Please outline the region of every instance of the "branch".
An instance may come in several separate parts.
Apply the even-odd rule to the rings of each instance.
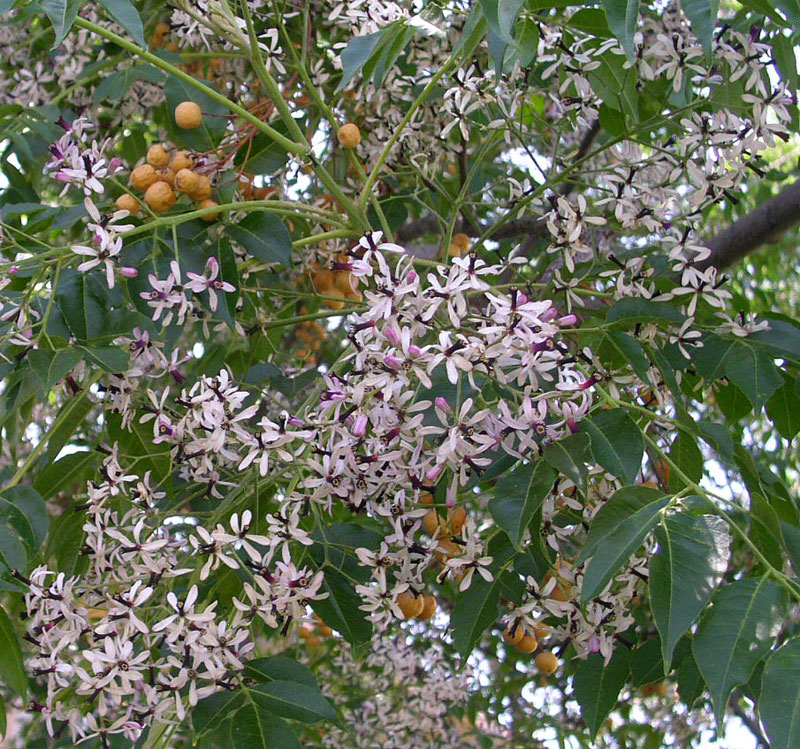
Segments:
[[[784,232],[800,224],[800,181],[797,181],[777,195],[742,217],[711,239],[707,246],[711,249],[711,257],[698,265],[702,270],[712,265],[721,270],[737,262],[766,243],[777,240]]]

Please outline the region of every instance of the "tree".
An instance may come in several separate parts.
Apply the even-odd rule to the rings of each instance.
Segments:
[[[0,0],[1,335],[0,607],[2,732],[31,746],[468,746],[690,746],[731,725],[750,730],[761,747],[798,747],[800,509],[797,502],[800,344],[795,226],[798,222],[796,6],[782,0],[566,3],[544,0],[341,1],[183,0],[169,6],[149,0]]]

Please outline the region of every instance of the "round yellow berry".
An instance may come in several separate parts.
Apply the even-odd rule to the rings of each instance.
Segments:
[[[543,651],[536,656],[535,661],[535,665],[539,671],[546,675],[551,675],[558,669],[559,661],[557,657],[550,651]]]
[[[215,200],[207,199],[200,202],[197,207],[202,210],[203,209],[208,209],[218,207],[218,204]],[[201,216],[202,220],[210,223],[216,220],[219,216],[219,212],[212,213]]]
[[[149,207],[156,213],[160,213],[168,210],[172,208],[176,201],[176,196],[170,185],[163,181],[158,181],[153,184],[146,190],[144,198]]]
[[[190,154],[184,151],[177,151],[173,156],[169,167],[177,174],[181,169],[190,169],[193,165],[193,160]]]
[[[132,170],[130,177],[130,184],[133,189],[142,191],[146,190],[153,184],[159,180],[155,169],[149,164],[144,164]]]
[[[136,198],[129,194],[123,194],[116,199],[116,208],[119,210],[124,210],[128,211],[130,215],[135,216],[139,214],[140,210],[140,203]]]
[[[199,183],[199,175],[187,168],[184,168],[175,173],[174,185],[176,190],[190,196],[196,191]]]
[[[537,649],[538,645],[536,638],[531,635],[526,633],[515,646],[518,651],[525,654],[529,654],[534,652]]]
[[[361,140],[361,134],[359,129],[354,123],[348,123],[339,128],[337,135],[340,144],[347,149],[352,149],[357,147]]]
[[[174,115],[177,126],[182,129],[190,130],[199,128],[203,121],[203,114],[199,105],[194,102],[188,101],[183,101],[175,109]]]
[[[150,147],[147,154],[147,163],[157,169],[162,169],[168,166],[170,162],[170,156],[161,144],[157,144]]]
[[[423,621],[429,621],[435,614],[438,607],[437,602],[434,596],[429,595],[424,597],[424,604],[421,612],[418,614],[417,618]]]
[[[398,606],[403,614],[405,619],[409,619],[414,618],[420,615],[424,609],[425,602],[423,596],[416,596],[411,590],[407,590],[398,595],[397,602]]]

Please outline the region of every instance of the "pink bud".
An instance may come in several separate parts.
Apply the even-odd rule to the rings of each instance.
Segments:
[[[446,399],[440,396],[435,399],[435,407],[447,413],[451,414],[452,410],[449,404]]]
[[[385,336],[393,346],[398,346],[400,343],[400,337],[396,330],[392,328],[387,328],[383,331]]]
[[[8,273],[9,275],[13,276],[17,275],[20,271],[20,270],[19,266],[15,265],[14,265],[9,268]]]
[[[571,326],[577,324],[578,320],[578,316],[574,314],[570,314],[562,317],[558,320],[559,324],[563,326]]]
[[[395,356],[388,355],[384,357],[384,363],[389,367],[393,369],[399,370],[402,366],[403,363],[401,359]]]
[[[408,282],[412,283],[416,281],[418,277],[417,273],[414,271],[410,271],[407,275],[406,277]]]
[[[359,414],[354,423],[352,428],[352,432],[354,436],[359,437],[364,437],[367,431],[368,419],[365,414]]]
[[[540,319],[544,322],[550,322],[558,316],[558,311],[554,308],[549,308],[540,315]]]
[[[425,478],[427,482],[431,483],[435,483],[444,471],[445,467],[443,464],[434,467],[426,473]]]
[[[138,271],[136,268],[124,266],[119,269],[120,275],[126,278],[135,278],[139,276]]]
[[[412,344],[408,348],[408,353],[414,357],[418,357],[422,355],[422,349],[416,345]]]
[[[517,306],[527,303],[528,299],[526,295],[524,293],[520,292],[517,296]]]

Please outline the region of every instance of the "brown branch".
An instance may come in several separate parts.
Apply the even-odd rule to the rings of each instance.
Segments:
[[[711,256],[698,267],[706,268],[712,265],[720,269],[728,267],[739,261],[766,243],[777,240],[782,234],[800,224],[800,181],[797,181],[772,198],[739,219],[711,239],[707,246],[711,249]]]

